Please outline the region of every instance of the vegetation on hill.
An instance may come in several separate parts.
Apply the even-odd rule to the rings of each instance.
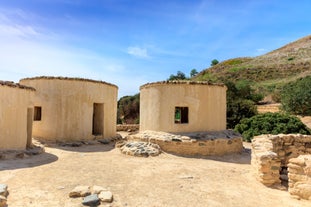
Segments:
[[[246,118],[241,121],[240,124],[236,125],[235,130],[236,131],[242,134],[244,141],[251,141],[253,137],[258,135],[265,134],[277,134],[282,133],[287,134],[291,133],[310,134],[310,130],[301,122],[299,118],[287,114],[275,113],[266,113],[260,114],[254,116],[250,118]]]
[[[236,82],[240,80],[245,80],[252,83],[254,89],[270,94],[289,82],[308,75],[311,75],[311,35],[310,35],[271,52],[254,58],[249,57],[245,57],[230,59],[219,63],[209,68],[202,71],[192,79],[201,81],[205,80],[213,82],[223,82],[227,81]]]
[[[286,111],[293,114],[300,115],[311,115],[311,76],[307,76],[307,77],[299,79],[284,86],[281,93],[281,98],[282,108]]]
[[[139,106],[140,100],[140,94],[137,94],[133,96],[125,96],[120,98],[117,105],[117,123],[120,124],[138,124],[139,122],[139,110],[140,104]]]
[[[167,80],[169,81],[178,80],[188,80],[193,77],[195,77],[198,73],[196,69],[192,69],[190,72],[190,77],[188,77],[181,71],[177,71],[176,75],[172,74],[170,76]]]

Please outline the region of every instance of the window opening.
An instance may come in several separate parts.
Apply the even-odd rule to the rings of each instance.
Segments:
[[[188,107],[175,107],[175,123],[178,124],[182,124],[190,122],[188,120],[188,111],[189,111]]]
[[[34,121],[41,121],[42,112],[42,108],[38,106],[35,106],[34,109]]]

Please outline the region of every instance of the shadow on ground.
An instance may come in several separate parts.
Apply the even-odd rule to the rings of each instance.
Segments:
[[[114,147],[115,143],[113,142],[109,142],[111,143],[103,144],[98,143],[94,144],[89,144],[73,145],[67,144],[69,145],[59,144],[49,144],[48,147],[62,150],[74,152],[88,153],[97,152],[107,152],[112,150],[116,147]]]
[[[192,156],[182,155],[169,152],[165,152],[165,153],[170,154],[181,157],[188,158],[202,159],[211,160],[222,162],[232,163],[241,164],[251,164],[251,150],[247,148],[246,148],[240,153],[234,153],[221,156],[204,156],[200,155]]]
[[[0,160],[0,171],[5,170],[11,170],[15,169],[28,168],[35,167],[47,164],[49,164],[58,160],[58,158],[56,155],[48,153],[41,153],[43,154],[35,155],[25,158],[20,158],[4,160]]]

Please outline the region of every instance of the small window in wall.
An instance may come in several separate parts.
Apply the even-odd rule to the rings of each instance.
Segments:
[[[182,124],[190,122],[188,120],[188,111],[189,111],[188,107],[175,107],[175,123],[178,124]]]
[[[41,121],[42,109],[41,107],[37,106],[35,106],[34,109],[34,121]]]

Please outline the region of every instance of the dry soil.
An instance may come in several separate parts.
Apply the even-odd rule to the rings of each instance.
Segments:
[[[64,147],[54,146],[46,147],[46,153],[28,158],[12,160],[0,160],[0,182],[9,185],[8,207],[25,207],[29,206],[44,207],[70,207],[81,206],[81,198],[69,198],[68,194],[76,185],[98,185],[109,188],[114,196],[113,204],[105,204],[101,206],[126,206],[163,207],[224,206],[228,207],[233,206],[256,206],[264,207],[279,206],[286,207],[311,206],[311,201],[297,200],[291,197],[288,192],[264,186],[255,179],[250,162],[250,143],[244,143],[247,149],[241,154],[236,154],[219,157],[184,157],[163,153],[156,157],[134,157],[121,154],[118,148],[114,148],[113,144],[105,145],[84,145],[80,147]]]

